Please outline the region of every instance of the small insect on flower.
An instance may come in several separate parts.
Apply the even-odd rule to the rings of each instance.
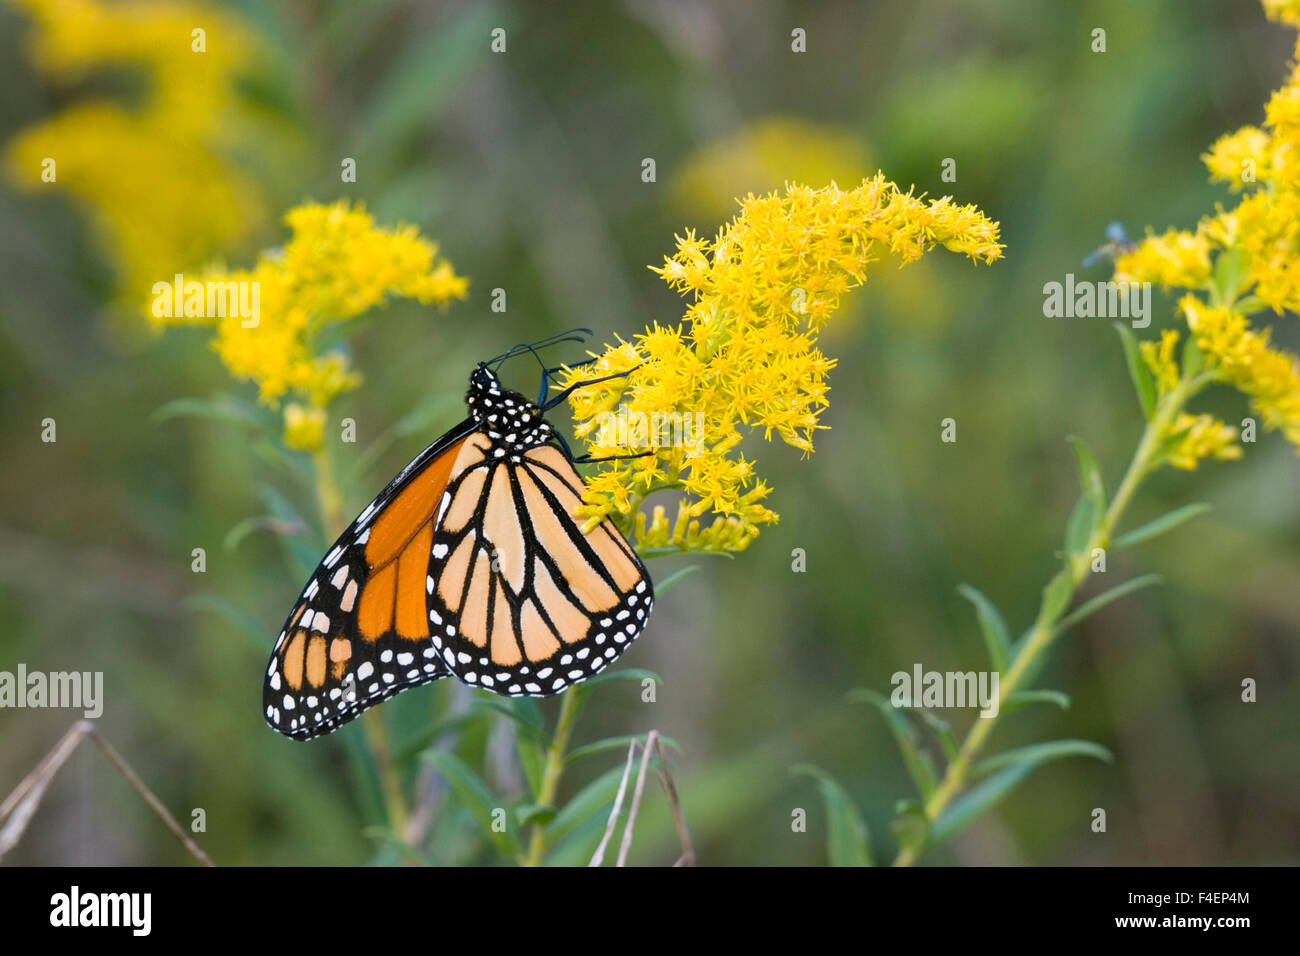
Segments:
[[[578,390],[603,382],[602,378],[573,382],[548,399],[549,370],[545,370],[536,403],[503,386],[496,372],[507,358],[577,337],[567,334],[513,349],[473,368],[466,399],[469,416],[421,452],[359,515],[333,545],[309,579],[278,637],[266,674],[262,706],[270,727],[303,741],[327,733],[402,690],[452,675],[468,684],[509,696],[552,696],[600,672],[623,653],[647,625],[655,593],[645,567],[610,520],[584,530],[573,517],[584,488],[566,444],[544,414]]]

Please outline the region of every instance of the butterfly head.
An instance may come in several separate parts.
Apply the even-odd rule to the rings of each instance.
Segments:
[[[504,387],[495,372],[485,363],[480,363],[471,374],[466,400],[470,414],[493,442],[508,450],[523,450],[546,443],[553,434],[539,407],[519,393]]]

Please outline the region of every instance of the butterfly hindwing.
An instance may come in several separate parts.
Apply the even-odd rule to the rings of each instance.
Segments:
[[[580,501],[582,484],[567,457],[551,444],[541,445],[516,454],[498,457],[486,441],[480,455],[446,488],[429,561],[431,639],[446,666],[465,682],[507,695],[550,696],[599,672],[620,655],[644,629],[653,601],[653,590],[643,565],[608,519],[585,535],[571,513]]]

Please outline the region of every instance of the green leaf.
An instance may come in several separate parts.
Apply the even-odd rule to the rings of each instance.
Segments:
[[[516,724],[518,730],[534,739],[542,739],[544,735],[540,716],[535,707],[531,710],[517,706],[519,701],[527,700],[527,698],[503,698],[495,696],[491,697],[476,697],[469,702],[470,710],[476,712],[493,711],[506,717]]]
[[[282,536],[292,536],[304,533],[307,529],[303,525],[271,516],[253,516],[242,520],[232,527],[223,540],[223,548],[228,552],[233,552],[245,538],[259,530]]]
[[[1086,497],[1081,497],[1076,504],[1067,522],[1065,540],[1065,550],[1067,561],[1072,556],[1084,551],[1092,534],[1094,515],[1093,503]]]
[[[657,686],[662,684],[662,678],[654,672],[645,669],[635,668],[625,668],[612,671],[608,670],[579,684],[576,688],[589,689],[602,684],[617,681],[626,681],[641,682],[647,679],[653,680]]]
[[[1214,281],[1219,293],[1219,302],[1226,303],[1235,301],[1245,261],[1242,251],[1236,248],[1229,248],[1219,252],[1216,258],[1214,270]]]
[[[405,765],[408,761],[417,757],[427,748],[445,735],[464,726],[472,720],[477,719],[479,715],[466,710],[442,717],[435,721],[425,730],[395,753],[394,762],[399,765]]]
[[[1271,307],[1259,297],[1251,295],[1238,300],[1235,304],[1234,310],[1246,316],[1250,316]]]
[[[585,757],[595,754],[616,750],[626,751],[633,741],[642,741],[646,738],[644,734],[637,735],[624,735],[608,738],[576,748],[568,753],[565,759],[565,767]],[[659,740],[664,746],[673,750],[680,754],[682,750],[681,745],[672,738],[660,735]]]
[[[1029,746],[990,757],[976,766],[975,773],[996,772],[952,802],[934,823],[930,831],[933,843],[940,843],[957,833],[975,818],[995,805],[1016,787],[1029,773],[1047,761],[1073,755],[1091,756],[1109,762],[1112,758],[1108,750],[1094,743],[1078,740],[1064,740]]]
[[[1156,574],[1148,574],[1112,588],[1086,602],[1060,621],[1056,629],[1062,633],[1103,607],[1137,590],[1163,582],[1163,576]]]
[[[210,399],[190,397],[173,400],[165,404],[150,414],[150,422],[160,424],[175,418],[196,417],[249,426],[263,432],[267,431],[273,420],[272,416],[264,409],[230,398]]]
[[[606,817],[616,795],[624,772],[624,767],[620,765],[599,776],[576,794],[556,815],[545,829],[546,843],[552,844],[593,816],[604,811]]]
[[[451,788],[479,824],[485,834],[501,853],[513,855],[520,852],[520,844],[508,825],[504,832],[496,832],[493,827],[495,810],[504,809],[503,801],[498,799],[479,775],[457,756],[449,751],[431,750],[425,752],[421,759],[437,768],[442,774]]]
[[[929,830],[932,843],[941,843],[953,836],[978,816],[994,806],[1013,789],[1037,766],[1033,763],[1020,763],[1008,767],[978,784],[952,802],[933,824]]]
[[[1037,703],[1047,703],[1054,704],[1064,710],[1068,710],[1071,705],[1070,697],[1062,692],[1051,690],[1027,690],[1012,692],[1001,705],[1004,710],[1015,709]]]
[[[889,699],[870,689],[860,689],[850,692],[848,698],[852,701],[872,704],[879,710],[894,737],[908,771],[923,798],[928,799],[937,787],[936,774],[928,753],[917,745],[913,728],[892,704]]]
[[[1069,571],[1064,569],[1056,574],[1043,589],[1043,598],[1040,613],[1040,619],[1046,621],[1055,621],[1068,605],[1072,597],[1074,589],[1073,579]]]
[[[1101,471],[1096,457],[1085,441],[1075,436],[1069,436],[1068,438],[1076,453],[1081,490],[1086,499],[1091,503],[1094,517],[1099,517],[1106,512],[1107,499]]]
[[[955,736],[948,721],[938,716],[928,709],[922,708],[919,712],[922,718],[934,731],[947,760],[951,762],[957,758],[959,750]]]
[[[1026,762],[1036,766],[1049,761],[1070,756],[1088,756],[1109,763],[1113,761],[1113,756],[1108,749],[1098,744],[1084,740],[1066,739],[1025,746],[991,756],[975,765],[973,773],[980,777],[1006,766]]]
[[[827,816],[827,852],[830,865],[838,867],[857,867],[873,865],[867,829],[851,797],[836,780],[819,767],[803,764],[791,768],[791,775],[811,777],[815,780],[821,793]]]
[[[900,848],[910,850],[918,855],[930,839],[930,824],[923,807],[917,800],[899,800],[895,806],[896,817],[889,826]]]
[[[1113,548],[1127,548],[1146,541],[1173,529],[1197,516],[1213,509],[1209,503],[1193,503],[1181,507],[1121,536],[1112,542]]]
[[[973,586],[962,584],[957,589],[958,593],[974,605],[988,654],[994,669],[1000,672],[1005,670],[1009,655],[1009,637],[1004,619],[994,603]]]
[[[543,778],[546,757],[544,748],[539,740],[525,733],[517,733],[515,739],[516,751],[528,785],[529,793],[535,796],[539,793]]]
[[[181,607],[189,611],[206,611],[217,615],[235,627],[238,632],[248,639],[249,645],[261,655],[269,652],[271,634],[253,614],[224,596],[207,593],[199,593],[187,596],[181,602]]]
[[[516,808],[515,813],[518,826],[524,828],[535,822],[544,825],[552,820],[557,812],[555,807],[547,805],[529,804]]]
[[[654,591],[654,597],[659,600],[666,593],[675,586],[685,577],[692,573],[701,569],[701,565],[692,564],[684,567],[669,575],[666,579],[655,586]]]
[[[1139,399],[1144,415],[1148,421],[1153,420],[1156,404],[1156,387],[1148,367],[1142,358],[1136,337],[1128,326],[1118,322],[1114,324],[1122,340],[1129,372]]]
[[[1188,379],[1193,377],[1203,368],[1203,356],[1198,343],[1196,335],[1193,334],[1188,338],[1183,347],[1181,362],[1181,378]]]

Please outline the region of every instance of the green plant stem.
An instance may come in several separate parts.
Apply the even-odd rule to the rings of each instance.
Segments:
[[[1090,572],[1090,557],[1094,549],[1108,547],[1111,536],[1141,483],[1154,468],[1163,436],[1186,404],[1214,376],[1203,375],[1181,381],[1161,398],[1152,417],[1146,427],[1128,468],[1107,509],[1084,548],[1069,557],[1071,600]],[[998,715],[976,720],[937,787],[923,805],[926,818],[932,825],[965,786],[972,763],[995,728],[1002,710],[999,706]],[[1019,688],[1031,667],[1050,645],[1059,632],[1058,623],[1069,607],[1069,600],[1053,615],[1044,598],[1033,627],[1007,670],[999,679],[999,705]],[[925,847],[906,846],[900,849],[893,866],[908,866],[916,861]]]
[[[396,767],[392,759],[386,724],[379,709],[372,709],[361,716],[364,733],[375,764],[390,829],[403,842],[409,814]],[[334,472],[333,462],[327,439],[313,455],[317,498],[326,539],[331,539],[346,526],[346,519]]]
[[[554,804],[564,766],[568,742],[580,708],[583,688],[574,688],[563,696],[555,732],[548,750],[542,779],[535,802],[541,806],[550,806]],[[524,866],[536,867],[541,865],[545,851],[545,826],[540,822],[533,822],[528,851],[521,861]]]

